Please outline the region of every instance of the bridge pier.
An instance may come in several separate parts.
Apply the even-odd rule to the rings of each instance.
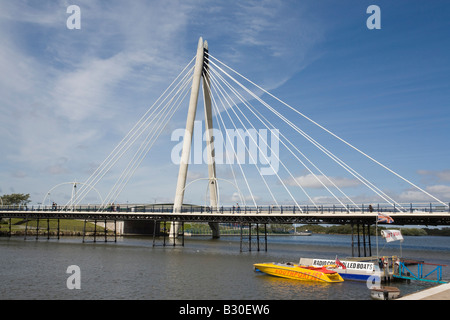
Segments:
[[[370,223],[368,222],[358,220],[356,223],[356,234],[355,231],[355,224],[353,221],[351,224],[352,231],[351,235],[352,239],[352,257],[363,257],[372,256],[371,246],[370,229]]]
[[[240,223],[240,252],[245,252],[247,249],[250,253],[253,249],[252,245],[256,245],[256,249],[258,252],[262,250],[261,245],[261,239],[259,227],[258,222],[256,225],[256,235],[252,235],[252,223]],[[267,253],[267,224],[264,224],[264,234],[263,239],[264,249]],[[247,225],[248,229],[248,235],[245,234],[244,230]],[[255,241],[255,236],[257,237]]]
[[[29,231],[29,222],[34,220],[35,222],[36,220],[36,225],[34,234],[35,236],[35,240],[39,240],[40,233],[41,229],[40,227],[40,223],[42,219],[38,217],[34,219],[29,219],[28,215],[25,219],[25,227],[24,240],[28,240],[27,239],[29,232],[33,235],[33,232]],[[47,225],[46,229],[47,230],[43,231],[44,236],[46,232],[47,236],[47,240],[50,240],[52,234],[51,233],[50,223],[51,218],[46,218],[48,219],[43,219],[47,221]],[[53,220],[57,220],[57,227],[56,236],[59,241],[60,237],[60,219],[51,219]],[[10,217],[8,237],[11,237],[12,229],[12,224],[11,219]]]
[[[113,233],[113,235],[109,234],[108,233],[109,228],[108,227],[108,220],[106,219],[102,219],[100,220],[94,219],[94,228],[93,232],[89,234],[89,233],[86,228],[87,223],[89,219],[84,219],[82,242],[85,243],[86,241],[86,237],[88,236],[92,236],[93,238],[93,243],[97,242],[97,237],[102,237],[103,235],[104,242],[108,242],[108,236],[113,236],[114,238],[114,242],[117,242],[117,221],[115,220],[112,222],[114,226]],[[103,231],[99,230],[98,232],[97,229],[98,221],[102,221],[100,223],[103,228]]]
[[[212,237],[213,239],[217,239],[220,238],[220,232],[219,223],[213,222],[208,222],[209,226],[212,232]]]
[[[184,247],[184,222],[177,222],[173,221],[169,224],[172,226],[168,230],[167,221],[154,220],[153,223],[154,227],[153,232],[153,247],[158,246],[158,244],[156,240],[163,236],[162,242],[162,246],[172,245],[174,248],[177,244]],[[160,232],[161,223],[163,223],[163,230],[164,231]],[[177,225],[177,227],[173,228],[174,225]]]

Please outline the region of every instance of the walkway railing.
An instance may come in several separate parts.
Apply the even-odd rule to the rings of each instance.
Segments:
[[[427,263],[419,261],[400,261],[398,268],[398,274],[394,274],[394,277],[402,279],[411,280],[415,280],[428,282],[441,283],[448,283],[442,279],[443,275],[442,267],[446,266],[446,265]],[[417,265],[417,271],[415,272],[411,271],[413,265]],[[428,277],[434,274],[436,277],[436,279],[431,279]],[[431,266],[431,269],[425,271],[425,266]],[[407,263],[409,266],[408,268]]]

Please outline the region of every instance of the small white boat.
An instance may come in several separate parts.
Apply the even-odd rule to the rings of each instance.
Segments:
[[[312,234],[313,233],[309,230],[299,231],[297,231],[297,227],[295,227],[294,230],[293,235],[300,236],[311,236]]]
[[[396,299],[401,296],[400,295],[400,291],[399,289],[395,287],[383,286],[375,287],[375,286],[370,288],[371,294],[372,299],[379,300],[389,300]]]
[[[312,232],[307,230],[304,231],[296,232],[295,231],[294,235],[299,236],[311,236],[312,234]]]

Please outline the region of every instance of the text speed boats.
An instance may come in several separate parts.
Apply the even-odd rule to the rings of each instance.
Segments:
[[[269,275],[292,279],[298,280],[315,281],[331,283],[336,282],[342,282],[344,281],[340,275],[337,272],[329,270],[325,267],[319,267],[305,266],[299,265],[292,263],[279,263],[272,262],[268,263],[262,263],[254,264],[255,271],[260,271]]]

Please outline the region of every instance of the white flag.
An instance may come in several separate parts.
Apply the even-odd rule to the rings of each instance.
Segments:
[[[403,241],[403,238],[400,230],[382,230],[381,233],[383,238],[385,238],[387,242],[390,242],[399,240]]]

